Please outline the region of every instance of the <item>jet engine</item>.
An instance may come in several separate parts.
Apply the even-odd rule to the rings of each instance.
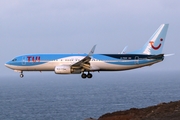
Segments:
[[[54,71],[55,71],[56,74],[71,74],[71,67],[67,65],[63,65],[59,66],[56,66]]]

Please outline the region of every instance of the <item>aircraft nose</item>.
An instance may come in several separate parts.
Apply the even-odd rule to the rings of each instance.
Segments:
[[[14,70],[15,68],[12,63],[13,62],[9,61],[4,64],[6,67]]]
[[[7,67],[8,67],[8,64],[7,63],[3,64]]]
[[[4,65],[9,68],[10,64],[9,66],[9,62],[6,62]]]

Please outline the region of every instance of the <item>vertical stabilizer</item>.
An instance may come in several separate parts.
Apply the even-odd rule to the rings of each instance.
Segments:
[[[152,55],[161,54],[162,52],[162,50],[164,45],[165,39],[169,24],[162,24],[151,37],[141,50],[143,54],[154,54]]]

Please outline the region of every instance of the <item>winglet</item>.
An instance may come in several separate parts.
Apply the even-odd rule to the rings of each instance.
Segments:
[[[93,54],[95,50],[96,46],[95,44],[91,50],[88,55],[89,57],[93,55]]]
[[[121,54],[125,54],[126,52],[126,50],[128,46],[124,46],[126,47],[122,50]]]

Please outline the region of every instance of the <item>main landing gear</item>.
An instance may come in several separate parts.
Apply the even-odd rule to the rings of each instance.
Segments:
[[[83,79],[88,78],[92,78],[93,75],[92,74],[88,72],[88,74],[86,74],[83,72],[81,76]]]
[[[21,71],[20,77],[23,78],[24,76],[23,71]]]

